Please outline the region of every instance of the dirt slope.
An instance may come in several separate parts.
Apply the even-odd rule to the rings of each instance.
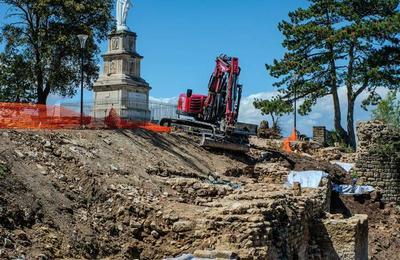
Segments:
[[[221,243],[221,248],[229,248],[232,239],[231,235],[219,233],[225,228],[243,238],[234,242],[240,245],[250,237],[246,222],[256,220],[257,209],[248,209],[253,214],[237,216],[237,199],[248,208],[260,199],[264,203],[274,205],[274,200],[279,200],[296,209],[296,199],[284,193],[282,183],[289,170],[308,170],[319,169],[328,171],[335,180],[345,180],[343,170],[326,162],[318,162],[312,158],[293,155],[286,155],[260,147],[254,148],[248,156],[237,155],[221,152],[211,152],[197,146],[196,142],[185,135],[173,134],[158,134],[138,130],[134,131],[0,131],[0,258],[11,259],[19,257],[46,259],[60,258],[81,259],[107,258],[112,259],[161,259],[165,256],[175,256],[202,248],[209,248]],[[193,230],[193,219],[198,223],[199,229]],[[223,215],[233,209],[233,216]],[[384,238],[390,238],[390,234],[384,232]],[[374,252],[378,256],[383,256],[382,252]],[[251,251],[243,249],[243,255]],[[361,208],[355,213],[363,213]],[[236,217],[238,222],[232,222]]]
[[[136,233],[143,237],[143,220],[152,219],[150,215],[155,214],[164,207],[167,201],[172,210],[175,206],[171,201],[179,204],[189,198],[184,198],[153,175],[148,175],[157,168],[205,179],[212,173],[223,172],[227,169],[245,167],[244,163],[219,154],[212,154],[200,148],[190,139],[183,136],[155,134],[139,131],[89,131],[25,132],[10,131],[0,132],[0,162],[8,168],[0,173],[0,237],[5,246],[0,251],[0,257],[16,257],[25,255],[31,257],[83,257],[87,258],[128,255],[136,256],[140,247],[128,243]],[[181,211],[186,208],[178,205],[176,209]],[[129,211],[129,219],[124,213]],[[124,231],[129,226],[130,233]],[[151,246],[147,255],[151,256]],[[148,241],[149,245],[155,241]]]

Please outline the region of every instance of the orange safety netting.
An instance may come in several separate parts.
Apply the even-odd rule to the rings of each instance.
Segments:
[[[80,113],[58,106],[43,105],[20,103],[0,103],[0,129],[79,129],[82,125],[86,128],[97,129],[95,128],[116,129],[134,129],[139,128],[162,133],[168,133],[172,130],[170,128],[161,126],[148,122],[135,121],[125,120],[119,117],[115,110],[111,108],[108,116],[103,120],[99,120],[85,115],[81,118]]]
[[[293,151],[290,145],[292,141],[293,142],[297,140],[297,135],[296,130],[293,130],[292,134],[289,137],[284,140],[282,149],[286,152],[293,152]]]
[[[153,123],[147,122],[135,121],[125,120],[120,117],[114,108],[111,108],[111,109],[108,116],[106,117],[104,121],[108,128],[115,129],[132,129],[139,128],[144,129],[155,132],[164,133],[168,133],[172,132],[170,127],[161,126]]]

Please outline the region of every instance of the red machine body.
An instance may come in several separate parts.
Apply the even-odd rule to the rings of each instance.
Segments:
[[[186,94],[181,94],[179,98],[177,113],[180,115],[189,116],[195,118],[195,120],[212,124],[223,126],[224,130],[230,129],[234,128],[237,122],[242,91],[242,85],[237,84],[240,74],[239,59],[234,57],[229,57],[225,55],[222,55],[216,58],[216,67],[210,79],[208,87],[208,95],[192,94],[192,90],[188,90]]]
[[[179,97],[177,110],[179,115],[187,116],[195,118],[199,118],[199,116],[203,114],[204,104],[207,97],[207,96],[202,95],[198,94],[192,94],[190,97],[186,94],[181,94]]]

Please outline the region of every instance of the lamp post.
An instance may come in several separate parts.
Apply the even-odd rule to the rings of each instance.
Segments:
[[[80,112],[80,124],[82,128],[83,126],[83,90],[84,74],[83,70],[84,60],[84,49],[86,45],[86,42],[88,38],[88,35],[81,34],[77,36],[80,42],[81,52],[81,93]]]
[[[294,130],[297,136],[297,87],[299,76],[298,74],[295,74],[293,79],[294,91]]]

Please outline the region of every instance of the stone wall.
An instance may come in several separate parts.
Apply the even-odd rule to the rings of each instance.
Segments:
[[[392,144],[400,142],[400,131],[388,126],[381,122],[377,121],[371,121],[369,122],[360,122],[357,127],[358,139],[356,167],[352,172],[360,178],[361,183],[372,186],[381,190],[382,196],[382,200],[386,202],[395,202],[400,203],[400,158],[398,154],[400,147],[395,148]]]
[[[313,129],[313,141],[314,141],[322,145],[325,145],[327,142],[327,131],[325,126],[314,126]]]
[[[348,219],[344,219],[341,215],[334,215],[321,221],[317,220],[314,227],[312,230],[312,236],[316,239],[314,249],[315,247],[314,255],[319,251],[321,259],[348,259],[361,260],[368,259],[368,215],[356,215]]]

